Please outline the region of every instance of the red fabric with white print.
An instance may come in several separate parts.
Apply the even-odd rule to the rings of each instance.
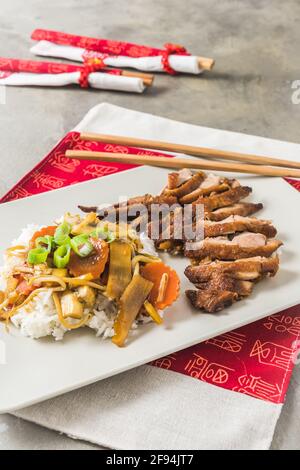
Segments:
[[[44,40],[61,45],[67,45],[81,48],[99,53],[117,56],[126,56],[135,58],[144,57],[162,56],[162,61],[163,69],[168,73],[173,75],[177,73],[170,66],[168,58],[170,54],[190,55],[184,47],[180,45],[169,43],[165,44],[163,49],[162,49],[120,41],[109,40],[100,38],[94,38],[76,35],[60,32],[40,29],[36,29],[31,36],[32,39],[37,41]]]
[[[296,306],[231,332],[227,333],[166,357],[153,361],[151,365],[178,372],[223,388],[242,393],[264,400],[276,403],[283,403],[293,368],[300,350],[300,306]],[[162,155],[155,152],[141,150],[118,145],[81,141],[77,132],[71,132],[27,175],[2,198],[0,202],[6,202],[80,182],[133,168],[134,165],[106,162],[82,161],[65,158],[66,149],[77,149],[140,154],[147,155]],[[287,181],[300,191],[300,182],[289,179]]]
[[[37,29],[31,34],[31,39],[39,41],[44,40],[62,45],[68,45],[104,53],[111,55],[119,55],[133,57],[148,57],[161,55],[164,50],[169,48],[170,44],[166,44],[164,49],[154,48],[147,46],[121,41],[110,40],[99,38],[94,38],[76,35],[54,31],[41,29]],[[188,55],[187,51],[180,46],[175,46],[181,48],[180,53],[182,55]]]
[[[18,72],[23,72],[41,74],[54,74],[78,72],[83,72],[87,71],[89,73],[101,69],[101,72],[117,75],[121,75],[122,71],[118,69],[111,69],[103,68],[104,66],[103,62],[99,59],[94,60],[91,58],[86,60],[84,65],[77,65],[64,63],[41,61],[27,60],[23,60],[11,58],[6,58],[0,57],[0,74],[2,71],[4,76],[0,75],[0,78],[4,78],[11,73]]]

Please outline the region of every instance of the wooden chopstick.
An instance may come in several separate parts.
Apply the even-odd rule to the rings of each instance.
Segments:
[[[203,170],[213,170],[230,172],[247,173],[268,176],[275,176],[300,178],[300,170],[285,168],[278,168],[260,165],[252,165],[241,163],[235,163],[201,160],[188,159],[182,158],[172,158],[161,156],[148,156],[128,154],[77,150],[67,150],[65,155],[69,158],[73,158],[83,160],[95,160],[119,162],[130,164],[153,166],[178,169],[189,168]]]
[[[143,73],[139,72],[134,72],[122,70],[122,76],[133,77],[140,78],[142,79],[145,86],[151,86],[154,80],[154,75],[152,74]]]
[[[300,169],[300,162],[295,162],[271,157],[267,157],[228,151],[202,147],[179,144],[159,141],[112,135],[106,135],[82,132],[80,135],[81,140],[93,141],[137,147],[185,154],[199,157],[212,158],[244,162],[261,165],[267,165],[292,168]]]
[[[198,63],[199,67],[203,69],[204,70],[211,70],[213,67],[215,63],[214,59],[210,58],[202,57],[198,56]]]

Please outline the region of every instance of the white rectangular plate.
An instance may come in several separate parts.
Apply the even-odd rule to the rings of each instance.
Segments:
[[[63,341],[57,343],[51,338],[36,340],[21,337],[14,327],[7,333],[2,323],[0,327],[0,337],[6,348],[6,365],[0,365],[0,412],[11,411],[49,398],[141,365],[160,357],[182,349],[282,310],[300,302],[300,262],[299,237],[300,230],[299,197],[296,190],[281,179],[241,176],[239,180],[253,188],[252,200],[264,203],[265,208],[258,216],[272,220],[278,229],[278,235],[284,242],[281,259],[281,269],[276,277],[261,282],[250,297],[217,314],[207,314],[194,310],[187,301],[184,292],[190,285],[183,272],[188,260],[164,255],[165,259],[181,276],[181,295],[177,303],[166,312],[164,326],[148,325],[140,327],[136,335],[131,336],[127,346],[120,349],[107,340],[96,338],[93,330],[86,329],[67,333]],[[75,185],[62,189],[0,205],[1,235],[0,255],[1,263],[3,251],[28,223],[49,224],[66,211],[77,212],[77,204],[91,205],[116,202],[121,195],[130,197],[147,193],[157,194],[166,183],[167,170],[141,167],[136,169]]]

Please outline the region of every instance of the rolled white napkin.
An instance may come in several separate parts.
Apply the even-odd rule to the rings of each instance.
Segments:
[[[71,46],[59,45],[45,40],[41,40],[34,45],[31,49],[32,53],[39,56],[44,56],[68,59],[74,61],[83,62],[85,57],[99,57],[103,59],[105,65],[120,68],[132,68],[148,72],[164,72],[162,61],[162,56],[141,57],[137,58],[126,56],[107,56],[97,52],[86,50],[82,48]],[[199,74],[203,72],[199,65],[197,56],[179,55],[174,54],[169,56],[169,64],[175,71],[184,73],[195,74]]]
[[[3,78],[0,77],[0,85],[15,86],[43,86],[58,87],[73,84],[79,84],[80,72],[63,73],[55,74],[44,74],[21,72],[15,72],[17,73],[5,74]],[[88,79],[90,87],[98,89],[131,92],[142,93],[145,88],[142,78],[129,77],[98,72],[94,72],[89,75]]]

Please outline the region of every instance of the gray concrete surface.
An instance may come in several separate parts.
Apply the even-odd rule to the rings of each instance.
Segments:
[[[38,161],[62,135],[76,124],[90,107],[103,101],[196,124],[237,131],[296,142],[300,142],[299,126],[300,106],[291,103],[292,94],[291,83],[300,77],[300,57],[298,47],[300,36],[300,0],[188,0],[184,2],[177,0],[62,0],[41,1],[2,0],[0,19],[0,56],[24,58],[29,58],[30,34],[34,28],[41,27],[110,38],[161,46],[166,42],[181,42],[192,52],[205,56],[213,56],[216,60],[215,71],[200,77],[181,76],[176,78],[160,75],[156,76],[155,86],[144,95],[138,95],[75,89],[55,89],[11,88],[7,90],[6,105],[0,105],[0,125],[1,147],[0,170],[0,196]],[[53,448],[57,447],[86,448],[90,447],[51,432],[20,421],[15,418],[2,416],[0,420],[0,448]],[[274,446],[280,447],[282,440],[276,439]]]

